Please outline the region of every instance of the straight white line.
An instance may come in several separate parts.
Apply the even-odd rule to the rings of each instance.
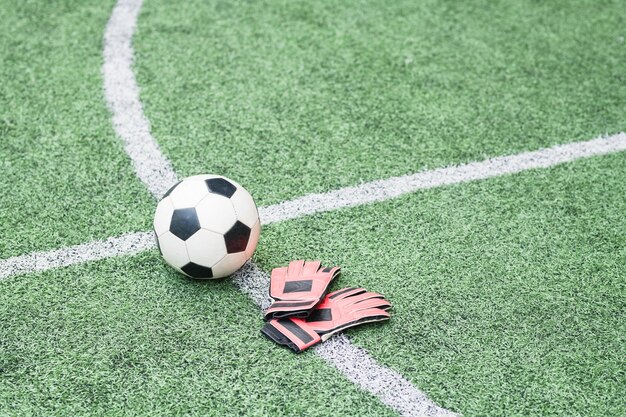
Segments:
[[[0,261],[0,280],[7,278],[14,275],[45,271],[50,269],[63,267],[86,262],[133,254],[155,247],[155,242],[152,232],[130,233],[100,241],[95,241],[50,251],[38,252],[6,259]]]
[[[379,180],[352,187],[345,188],[325,193],[307,195],[296,199],[260,209],[259,213],[263,224],[267,224],[321,212],[386,200],[419,190],[499,176],[539,168],[545,168],[578,159],[626,150],[626,133],[619,133],[614,135],[582,142],[578,142],[507,156],[496,157],[482,161],[421,172],[414,174]]]
[[[376,362],[365,350],[352,344],[344,334],[334,336],[326,342],[314,347],[316,353],[339,370],[345,376],[354,383],[377,397],[385,404],[403,416],[412,416],[449,417],[458,416],[454,412],[438,406],[428,398],[426,394],[415,387],[400,374]]]
[[[373,181],[356,187],[350,187],[325,193],[308,195],[285,202],[260,208],[259,212],[264,225],[292,219],[321,212],[382,201],[420,190],[493,177],[539,168],[546,168],[583,158],[618,152],[626,150],[626,133],[621,133],[584,142],[577,142],[536,151],[494,158],[478,162],[421,172],[412,175]],[[153,248],[155,244],[151,232],[136,232],[100,241],[96,241],[51,251],[37,252],[0,260],[0,280],[14,275],[40,271],[79,263],[135,253],[142,250]]]
[[[131,159],[137,176],[156,198],[160,198],[178,179],[168,159],[164,157],[150,131],[150,125],[144,114],[139,95],[139,91],[132,68],[133,60],[133,51],[131,43],[137,20],[142,4],[142,0],[119,0],[113,10],[104,35],[104,56],[103,71],[105,99],[112,113],[113,125],[116,132],[123,141],[126,152]]]

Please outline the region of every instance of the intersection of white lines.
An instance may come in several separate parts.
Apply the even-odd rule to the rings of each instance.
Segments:
[[[618,152],[626,150],[626,133],[618,134],[514,155],[497,157],[482,161],[431,170],[409,175],[384,179],[325,193],[313,194],[259,209],[261,220],[264,225],[322,212],[386,200],[419,190],[483,179],[534,169],[549,167],[583,158]],[[160,152],[157,142],[150,133],[149,123],[144,114],[132,68],[133,53],[131,41],[143,0],[119,0],[114,8],[104,36],[104,60],[103,69],[105,96],[110,109],[115,130],[122,140],[138,177],[156,198],[178,180],[169,160]],[[427,396],[398,373],[379,364],[364,350],[352,344],[345,335],[339,335],[316,347],[314,351],[351,381],[378,398],[384,403],[404,416],[452,416],[456,414],[437,406]],[[84,244],[0,260],[0,280],[19,274],[35,272],[118,256],[129,255],[156,247],[151,232],[136,232]],[[233,276],[235,284],[262,308],[267,308],[269,301],[267,293],[269,275],[253,264],[249,262]]]

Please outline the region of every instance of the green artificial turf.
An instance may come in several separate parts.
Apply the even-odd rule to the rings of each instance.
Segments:
[[[421,192],[387,202],[312,216],[266,227],[256,258],[267,270],[295,258],[322,259],[329,265],[342,265],[344,274],[332,287],[359,286],[385,294],[394,305],[392,322],[349,330],[352,340],[369,351],[377,360],[399,371],[439,404],[469,416],[527,416],[531,415],[590,416],[625,415],[626,301],[626,183],[626,154],[622,153],[525,173]]]
[[[154,135],[180,175],[212,172],[230,176],[250,189],[260,206],[356,183],[626,130],[625,9],[620,1],[333,1],[192,1],[180,3],[146,0],[137,25],[135,70]],[[398,371],[440,405],[468,416],[556,415],[573,416],[626,415],[626,301],[626,154],[621,153],[515,175],[424,191],[382,203],[321,214],[265,227],[255,259],[265,271],[298,258],[318,258],[344,268],[336,288],[357,284],[385,294],[394,305],[392,322],[351,329],[348,335],[382,364]],[[165,266],[155,251],[0,280],[0,415],[343,415],[376,416],[394,413],[310,352],[297,356],[260,337],[261,312],[227,280],[206,283],[186,280]],[[137,178],[114,130],[104,101],[101,71],[104,28],[115,1],[0,1],[0,194],[0,259],[150,228],[154,201]]]
[[[114,2],[52,1],[0,1],[0,80],[0,192],[2,199],[0,206],[0,222],[2,233],[0,240],[0,259],[44,249],[51,249],[136,230],[146,230],[149,226],[153,204],[149,194],[135,176],[130,163],[113,131],[110,115],[103,98],[101,71],[104,28]]]
[[[289,198],[389,176],[415,172],[422,169],[537,148],[625,130],[626,79],[624,73],[626,10],[622,1],[422,1],[338,0],[192,1],[181,3],[159,0],[149,0],[144,4],[135,39],[136,71],[147,116],[151,120],[155,136],[181,176],[213,171],[232,177],[248,187],[261,205],[272,204]]]
[[[0,282],[0,415],[113,415],[286,416],[303,415],[312,416],[395,415],[375,398],[360,390],[313,353],[296,355],[269,342],[258,332],[263,322],[258,308],[228,280],[201,282],[184,279],[164,264],[155,250],[137,256],[119,258],[33,275],[27,275]]]

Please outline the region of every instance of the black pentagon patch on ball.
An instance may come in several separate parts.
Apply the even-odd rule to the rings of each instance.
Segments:
[[[171,193],[182,181],[179,181],[167,190],[165,194],[164,194],[162,198],[164,198],[168,197]]]
[[[231,183],[225,179],[221,178],[215,178],[206,180],[204,180],[210,192],[224,196],[228,198],[232,197],[236,190],[236,186]]]
[[[195,208],[186,208],[184,209],[176,209],[173,213],[169,229],[171,233],[183,240],[187,239],[200,229],[199,221],[196,212]]]
[[[224,235],[225,243],[226,243],[227,253],[235,253],[245,251],[247,246],[251,231],[249,227],[239,221],[237,221],[233,227]]]
[[[181,270],[191,277],[196,278],[213,278],[212,269],[192,262],[190,262],[182,267]]]

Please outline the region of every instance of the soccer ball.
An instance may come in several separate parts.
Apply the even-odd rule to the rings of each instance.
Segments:
[[[184,179],[167,191],[157,207],[154,219],[154,232],[160,252],[168,264],[189,277],[202,279],[221,278],[230,275],[241,267],[252,255],[257,245],[261,228],[257,208],[251,195],[239,184],[225,177],[214,175],[198,175]]]

